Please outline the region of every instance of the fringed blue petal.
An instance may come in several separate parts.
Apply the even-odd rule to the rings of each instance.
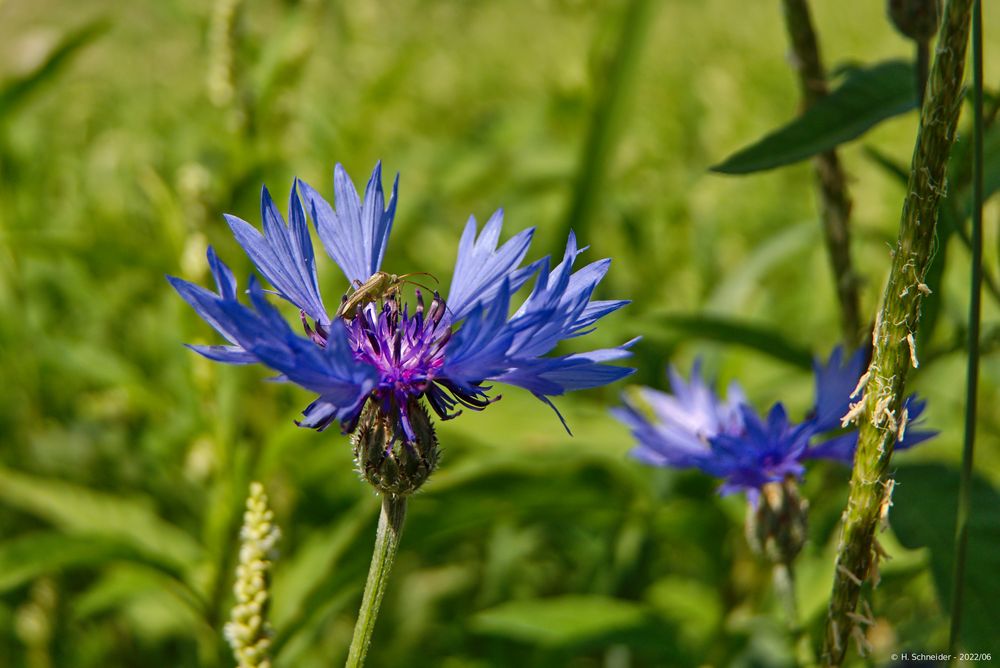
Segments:
[[[448,294],[448,305],[451,317],[456,321],[465,318],[477,304],[492,302],[505,281],[511,293],[516,292],[538,268],[537,263],[518,269],[526,255],[534,233],[534,228],[522,231],[498,248],[498,243],[503,221],[503,209],[494,213],[477,237],[477,225],[474,217],[469,218],[460,241],[456,263]]]
[[[289,225],[286,224],[266,188],[261,189],[261,212],[264,230],[263,235],[253,226],[241,219],[227,214],[225,217],[235,237],[261,274],[274,286],[276,293],[318,321],[327,324],[329,320],[320,295],[312,245],[302,206],[297,194],[297,188],[293,185],[289,205]]]
[[[307,208],[325,250],[341,269],[351,284],[363,283],[380,269],[384,256],[395,213],[399,179],[397,174],[393,187],[393,191],[387,209],[381,182],[381,161],[375,167],[367,185],[363,204],[353,183],[342,166],[337,163],[334,173],[334,190],[336,201],[336,210],[313,188],[304,182],[300,182]]]

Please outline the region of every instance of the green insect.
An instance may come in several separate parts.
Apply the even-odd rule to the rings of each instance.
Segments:
[[[429,290],[431,289],[417,282],[408,280],[409,277],[417,275],[425,275],[437,281],[436,277],[426,272],[415,272],[399,275],[378,271],[364,282],[355,281],[355,291],[349,295],[345,295],[335,316],[348,320],[352,320],[364,305],[391,297],[399,292],[400,288],[407,283],[411,283]]]

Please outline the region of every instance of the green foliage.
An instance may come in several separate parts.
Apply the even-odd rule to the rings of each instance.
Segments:
[[[891,515],[892,526],[901,543],[909,549],[925,547],[930,550],[930,565],[942,609],[950,609],[952,579],[954,563],[954,543],[959,472],[955,468],[932,464],[903,466],[897,471]],[[1000,638],[996,635],[995,616],[997,598],[1000,594],[1000,584],[995,575],[1000,569],[1000,553],[996,549],[1000,536],[1000,492],[984,478],[978,476],[972,483],[972,513],[969,524],[969,542],[965,589],[962,641],[964,646],[979,652],[1000,652]]]
[[[642,606],[617,599],[595,596],[563,596],[546,599],[513,601],[478,612],[472,621],[473,628],[481,632],[544,646],[564,646],[582,643],[597,643],[613,641],[626,632],[641,629],[646,623],[647,614]]]
[[[776,359],[804,369],[810,369],[813,358],[809,350],[785,338],[781,333],[770,328],[717,316],[699,316],[670,315],[650,318],[646,329],[654,331],[662,327],[668,331],[675,330],[686,338],[698,338],[747,347],[768,355]]]
[[[90,535],[111,538],[132,547],[150,559],[156,559],[166,568],[181,569],[197,563],[201,558],[200,548],[185,532],[159,519],[153,511],[151,501],[109,495],[60,481],[34,477],[0,469],[0,498],[7,504],[39,517],[71,534]]]
[[[18,536],[5,542],[0,547],[0,591],[9,591],[42,576],[65,569],[90,566],[119,559],[140,560],[141,556],[135,549],[116,541],[93,537],[82,537],[57,532],[41,531]]]
[[[309,396],[255,368],[214,366],[180,344],[215,342],[217,337],[169,290],[164,273],[208,283],[204,249],[213,243],[243,284],[250,269],[220,215],[227,211],[256,223],[262,183],[281,201],[296,174],[329,195],[336,160],[362,181],[378,157],[401,176],[400,207],[385,263],[389,272],[431,271],[447,286],[460,231],[471,212],[481,221],[500,205],[506,208],[507,230],[538,227],[531,259],[562,249],[573,201],[586,200],[585,259],[615,258],[598,298],[634,300],[589,336],[601,346],[644,335],[635,349],[636,382],[663,387],[667,361],[686,371],[697,355],[722,386],[737,378],[759,408],[781,399],[799,419],[813,400],[809,357],[827,354],[838,338],[835,299],[817,229],[810,173],[795,167],[744,180],[704,174],[714,157],[788,116],[796,95],[777,3],[635,3],[647,9],[616,100],[607,76],[626,23],[622,3],[276,2],[242,3],[229,42],[214,47],[207,35],[213,9],[201,3],[83,3],[3,3],[0,16],[0,219],[0,663],[10,667],[166,666],[212,668],[233,665],[220,631],[229,614],[240,515],[250,479],[265,482],[283,535],[272,584],[276,667],[336,666],[345,656],[372,548],[378,501],[354,473],[349,441],[333,428],[319,435],[292,425]],[[623,386],[556,398],[575,436],[568,437],[551,411],[525,392],[499,387],[504,398],[487,410],[439,424],[441,466],[411,501],[401,548],[373,642],[371,666],[617,666],[788,665],[791,657],[766,568],[748,553],[742,533],[743,500],[716,496],[714,483],[701,475],[649,469],[628,458],[628,432],[606,415]],[[888,263],[885,241],[895,236],[902,191],[849,144],[841,150],[855,200],[857,265],[863,273],[863,304],[870,315]],[[935,591],[937,560],[890,545],[895,554],[874,605],[902,647],[940,636],[945,623]],[[799,559],[800,608],[812,631],[825,610],[847,472],[821,465],[811,468],[803,490],[812,503],[810,539]],[[899,58],[909,53],[874,2],[814,3],[829,61]],[[914,385],[929,401],[927,423],[943,435],[907,457],[953,461],[959,432],[961,355],[949,353],[921,366]],[[959,334],[966,259],[943,237],[936,346]],[[874,126],[864,141],[903,165],[912,146],[913,116]],[[321,287],[329,303],[347,287],[317,245]],[[221,102],[209,94],[209,74],[221,70],[235,88],[233,98]],[[988,357],[982,380],[982,405],[996,404],[998,370]],[[983,442],[995,441],[1000,426],[987,410],[982,417]],[[1000,471],[999,455],[983,449],[983,472]],[[907,484],[902,475],[894,515],[903,512]],[[996,323],[996,304],[988,301],[984,319]]]
[[[730,174],[744,174],[767,170],[794,163],[835,148],[862,135],[880,122],[916,108],[913,66],[909,63],[900,61],[888,61],[868,67],[852,67],[845,70],[843,83],[819,100],[798,117],[751,145],[737,152],[710,169],[716,172]]]
[[[0,119],[16,110],[17,106],[25,102],[31,95],[56,78],[88,44],[105,32],[108,26],[104,21],[94,21],[65,34],[41,63],[29,72],[0,83]]]

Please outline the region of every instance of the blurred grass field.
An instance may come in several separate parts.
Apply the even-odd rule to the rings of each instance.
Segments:
[[[686,373],[696,355],[723,385],[737,378],[759,409],[781,399],[799,418],[812,402],[811,372],[761,352],[670,326],[667,316],[709,314],[748,321],[824,358],[837,342],[840,327],[807,164],[740,179],[709,174],[707,167],[795,115],[798,103],[778,2],[634,2],[638,15],[611,115],[600,115],[627,8],[624,3],[545,0],[521,3],[256,1],[123,3],[0,2],[0,261],[0,666],[228,666],[232,662],[218,629],[228,614],[236,532],[248,482],[265,482],[284,534],[273,586],[278,666],[327,666],[346,655],[374,532],[377,499],[353,474],[348,440],[332,429],[319,435],[291,423],[310,398],[303,390],[265,382],[266,370],[217,366],[186,351],[183,342],[217,342],[209,328],[168,288],[165,273],[206,283],[205,248],[212,243],[242,279],[251,271],[221,216],[226,211],[256,223],[261,184],[283,201],[295,175],[329,195],[336,161],[361,183],[377,160],[401,176],[399,208],[385,266],[392,272],[430,270],[447,284],[461,226],[505,207],[507,232],[538,226],[531,258],[561,250],[569,225],[591,249],[584,257],[615,259],[599,297],[634,300],[586,341],[612,345],[640,334],[634,382],[661,386],[668,361]],[[438,425],[445,459],[414,503],[370,658],[371,666],[789,666],[791,659],[767,573],[744,546],[741,499],[716,497],[713,482],[698,475],[651,470],[628,459],[628,433],[607,415],[622,386],[560,398],[573,438],[547,407],[511,388],[490,410]],[[855,261],[863,277],[863,311],[872,318],[887,269],[904,191],[862,152],[869,145],[907,164],[917,120],[910,112],[841,150],[854,199]],[[898,463],[957,463],[961,444],[965,356],[957,349],[967,308],[968,252],[953,242],[940,300],[943,318],[910,385],[930,401],[925,424],[942,434]],[[890,531],[882,540],[894,555],[874,596],[876,662],[899,646],[938,652],[948,637],[929,550],[904,548]],[[800,604],[815,637],[824,612],[848,471],[818,464],[804,483],[812,502],[812,532],[800,566]],[[815,2],[815,18],[828,65],[912,56],[876,1]],[[999,357],[982,359],[979,471],[1000,485]],[[986,2],[987,86],[1000,73],[1000,7]],[[339,271],[322,255],[319,281],[328,301],[345,290]],[[29,75],[81,27],[81,45],[42,75]],[[986,266],[997,270],[996,206],[987,209]],[[582,176],[595,177],[584,215],[568,219]],[[607,143],[589,163],[584,147],[596,124]],[[997,302],[986,296],[984,330],[1000,325]]]

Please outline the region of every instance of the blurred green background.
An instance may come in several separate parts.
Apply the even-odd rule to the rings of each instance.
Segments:
[[[355,476],[346,437],[298,429],[291,422],[311,398],[298,388],[264,382],[266,369],[215,366],[180,345],[217,340],[163,280],[167,273],[206,283],[209,242],[243,279],[251,269],[220,215],[228,211],[256,223],[261,183],[282,201],[296,175],[332,196],[332,166],[340,161],[361,185],[377,159],[401,178],[399,208],[385,266],[392,272],[430,270],[447,283],[463,222],[506,208],[506,233],[537,225],[531,258],[561,250],[571,225],[591,248],[585,259],[615,258],[598,296],[635,300],[576,346],[613,345],[639,334],[634,382],[660,386],[668,360],[686,373],[696,355],[722,384],[737,378],[759,409],[781,399],[800,418],[812,402],[812,373],[787,359],[827,355],[838,339],[837,313],[807,164],[743,178],[710,175],[706,168],[796,114],[797,94],[778,2],[690,1],[387,2],[249,1],[131,3],[0,0],[0,666],[229,666],[232,662],[219,630],[228,615],[238,525],[249,480],[265,482],[283,532],[273,585],[277,667],[335,666],[346,654],[372,544],[378,500]],[[445,457],[439,470],[414,501],[371,653],[371,666],[787,666],[792,658],[767,569],[744,545],[742,498],[717,498],[714,483],[701,475],[648,469],[627,458],[629,434],[606,414],[622,386],[558,399],[575,435],[570,438],[546,406],[512,389],[490,410],[438,425]],[[922,365],[910,384],[929,399],[926,424],[942,434],[898,460],[897,530],[880,537],[893,556],[872,599],[874,662],[901,648],[942,651],[947,640],[948,507],[962,435],[968,252],[952,242],[934,336],[919,342]],[[842,150],[854,202],[855,260],[863,277],[863,312],[871,318],[886,274],[904,190],[863,153],[871,145],[905,166],[912,150],[917,115],[909,112]],[[810,539],[799,565],[800,605],[815,639],[824,613],[848,471],[822,463],[810,470],[804,489],[812,504]],[[813,10],[828,65],[912,56],[911,47],[887,22],[880,2],[819,0]],[[983,610],[993,610],[1000,506],[994,503],[974,519],[968,650],[1000,651]],[[983,359],[979,460],[984,504],[997,500],[1000,358],[988,353]],[[765,330],[763,350],[721,341],[712,326],[678,328],[676,316],[717,316]],[[1000,67],[1000,7],[986,2],[987,85]],[[323,255],[319,275],[328,302],[345,290],[341,275]],[[996,270],[996,208],[987,209],[987,265]],[[985,297],[986,331],[1000,324],[996,300]]]

